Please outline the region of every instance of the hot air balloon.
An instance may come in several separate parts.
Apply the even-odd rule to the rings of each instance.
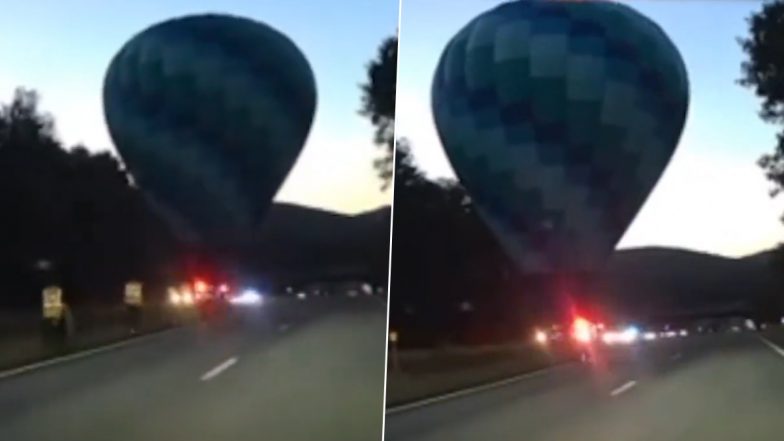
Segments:
[[[134,180],[150,201],[151,206],[167,220],[179,236],[191,243],[213,245],[243,242],[252,237],[278,189],[298,158],[312,124],[316,102],[316,87],[313,73],[305,57],[290,39],[270,26],[249,19],[224,15],[207,14],[181,17],[155,24],[131,38],[112,59],[105,76],[103,91],[104,112],[111,137]]]
[[[504,3],[474,18],[449,41],[438,62],[431,89],[432,110],[438,133],[456,175],[472,197],[480,216],[524,274],[589,273],[601,268],[657,182],[673,154],[685,123],[689,98],[687,71],[679,52],[659,26],[627,5],[606,1],[565,2],[530,0]]]

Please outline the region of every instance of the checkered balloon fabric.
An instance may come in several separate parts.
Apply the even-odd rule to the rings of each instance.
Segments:
[[[524,272],[589,271],[600,268],[652,190],[674,152],[685,123],[690,93],[685,65],[676,47],[656,24],[628,6],[607,1],[568,2],[527,0],[505,3],[474,18],[451,39],[441,55],[432,84],[432,109],[439,136],[456,174],[472,196],[485,222]]]
[[[316,102],[315,79],[306,58],[286,36],[265,24],[239,17],[212,14],[176,18],[154,25],[138,34],[122,47],[110,64],[104,82],[104,111],[113,141],[137,183],[145,192],[153,208],[167,220],[181,236],[207,243],[247,237],[257,226],[302,149],[312,123]]]

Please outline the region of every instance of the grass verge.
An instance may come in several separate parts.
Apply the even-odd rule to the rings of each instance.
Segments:
[[[398,352],[398,362],[396,367],[391,351],[387,375],[386,406],[390,408],[432,397],[538,370],[570,360],[569,352],[562,349],[551,349],[546,351],[532,345],[516,344],[473,348],[458,347],[423,350],[407,350]]]
[[[73,312],[75,319],[75,331],[72,337],[64,342],[54,342],[50,339],[45,338],[41,325],[40,317],[36,314],[14,313],[0,317],[0,370],[6,370],[81,351],[114,343],[128,339],[165,330],[188,322],[193,318],[188,315],[174,314],[169,308],[158,306],[151,306],[145,308],[140,326],[132,333],[126,321],[125,310],[121,307],[96,307],[77,309]]]

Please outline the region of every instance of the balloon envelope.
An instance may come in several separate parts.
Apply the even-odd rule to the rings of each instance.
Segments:
[[[451,39],[441,55],[432,84],[432,110],[438,133],[453,169],[474,200],[481,217],[525,273],[547,273],[557,271],[591,271],[601,266],[641,207],[672,156],[685,123],[689,94],[686,67],[676,47],[655,23],[627,6],[607,1],[562,2],[530,0],[505,3],[474,18]]]
[[[135,36],[123,46],[110,63],[104,80],[103,99],[105,116],[112,139],[138,186],[145,192],[156,211],[164,216],[183,238],[207,244],[246,240],[250,237],[300,153],[312,124],[316,102],[315,79],[307,60],[291,40],[270,26],[244,18],[209,14],[182,17],[155,24]]]

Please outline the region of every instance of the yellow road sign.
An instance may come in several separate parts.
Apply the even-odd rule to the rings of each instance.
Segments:
[[[137,306],[141,306],[143,302],[142,289],[142,284],[138,282],[128,282],[125,287],[125,295],[124,299],[126,304],[131,305]]]
[[[49,286],[44,289],[42,294],[43,300],[43,317],[46,319],[59,319],[63,314],[62,289],[57,286]]]

